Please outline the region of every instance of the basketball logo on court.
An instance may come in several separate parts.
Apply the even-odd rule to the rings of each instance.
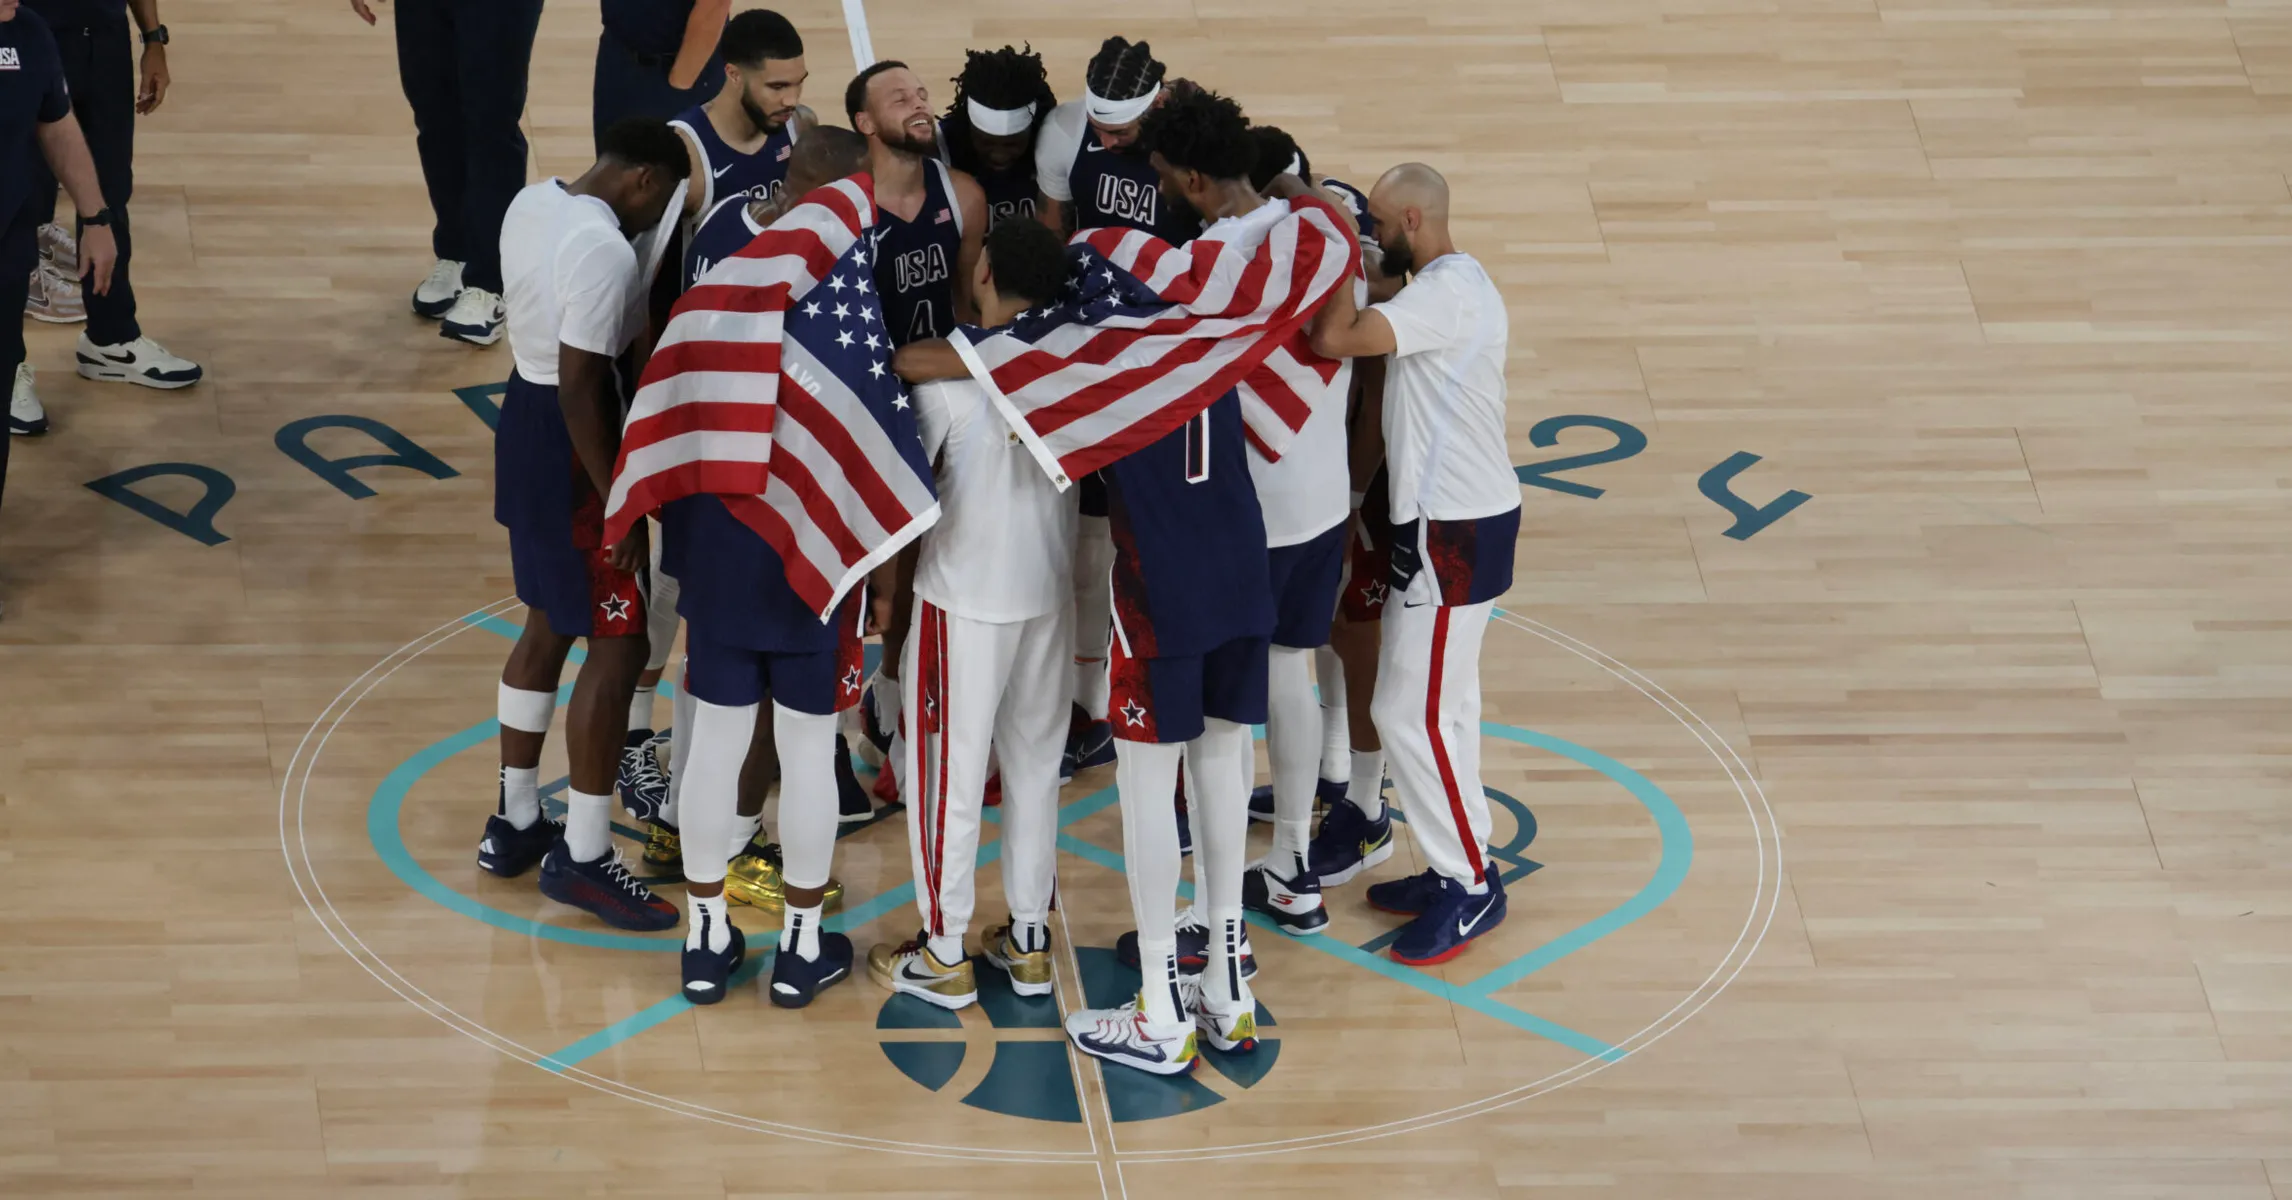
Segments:
[[[992,1032],[966,1026],[960,1015],[905,995],[893,995],[880,1009],[877,1024],[882,1052],[903,1075],[934,1092],[947,1091],[973,1053],[992,1054],[984,1076],[960,1096],[962,1104],[999,1114],[1047,1121],[1082,1122],[1081,1103],[1055,996],[1017,996],[1000,970],[979,968],[979,1005]],[[1199,1052],[1207,1065],[1174,1077],[1121,1069],[1103,1071],[1109,1115],[1117,1123],[1157,1119],[1195,1111],[1224,1102],[1237,1090],[1254,1087],[1279,1061],[1280,1043],[1272,1014],[1260,1002],[1256,1015],[1261,1034],[1256,1050],[1245,1053],[1221,1052],[1202,1042]],[[1116,1007],[1136,994],[1139,972],[1121,964],[1111,948],[1078,948],[1085,1004],[1093,1008]]]

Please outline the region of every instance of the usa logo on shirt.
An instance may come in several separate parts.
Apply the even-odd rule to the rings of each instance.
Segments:
[[[934,224],[948,223],[952,220],[952,214],[950,210],[944,208],[939,210],[935,219]]]
[[[15,47],[0,47],[0,70],[21,70],[19,49]]]
[[[786,161],[791,157],[793,146],[792,144],[783,146],[776,156],[776,161]]]

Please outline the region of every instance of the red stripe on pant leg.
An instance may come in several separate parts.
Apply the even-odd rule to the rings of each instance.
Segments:
[[[1426,727],[1433,755],[1448,802],[1452,817],[1473,872],[1473,884],[1484,882],[1484,866],[1477,840],[1470,828],[1453,769],[1441,732],[1440,715],[1441,689],[1451,608],[1445,605],[1436,607],[1431,645],[1431,665],[1426,708]]]
[[[934,845],[932,858],[934,910],[932,935],[944,937],[943,914],[939,900],[942,884],[945,825],[947,809],[949,746],[951,723],[949,716],[950,699],[948,683],[946,615],[943,610],[932,609],[932,615],[936,625],[941,649],[937,666],[941,732],[939,736],[934,825]]]

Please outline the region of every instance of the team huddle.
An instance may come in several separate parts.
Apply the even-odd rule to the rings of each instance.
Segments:
[[[498,427],[496,520],[508,528],[517,594],[532,612],[502,674],[500,802],[480,841],[480,867],[505,878],[539,867],[540,890],[619,929],[684,930],[683,995],[718,1003],[748,955],[731,903],[781,916],[766,995],[797,1008],[854,970],[852,942],[823,924],[844,890],[830,875],[839,825],[874,812],[853,757],[878,764],[874,796],[904,804],[921,931],[865,955],[874,981],[945,1009],[976,1003],[978,970],[1002,971],[1020,995],[1050,994],[1060,788],[1079,773],[1113,766],[1135,929],[1117,944],[1143,983],[1128,1005],[1070,1013],[1066,1032],[1080,1051],[1155,1074],[1191,1069],[1199,1046],[1255,1049],[1254,961],[1245,916],[1300,937],[1327,927],[1326,897],[1394,853],[1387,772],[1428,870],[1367,887],[1368,905],[1408,918],[1389,953],[1411,966],[1445,962],[1505,919],[1480,772],[1479,647],[1496,598],[1510,586],[1521,499],[1505,447],[1506,310],[1488,274],[1450,241],[1446,180],[1419,163],[1392,167],[1366,192],[1316,174],[1290,134],[1250,122],[1233,100],[1167,75],[1147,45],[1110,37],[1088,65],[1081,98],[1060,102],[1031,50],[972,51],[944,114],[905,64],[875,62],[848,83],[842,129],[805,108],[803,42],[783,16],[752,9],[725,28],[723,90],[670,122],[630,120],[607,129],[588,172],[524,189],[501,234],[512,373]],[[772,510],[762,481],[701,450],[769,436],[780,486],[835,450],[705,403],[677,410],[693,424],[624,440],[637,378],[756,369],[725,348],[660,331],[776,303],[739,268],[838,189],[873,202],[863,241],[784,320],[820,330],[835,372],[880,380],[893,419],[853,436],[913,470],[919,535],[865,558],[866,577],[822,615],[796,544],[848,542],[852,531],[806,507]],[[1220,302],[1171,287],[1190,251],[1286,253],[1328,230],[1343,255],[1270,358],[1279,380],[1225,387],[1149,438],[1109,435],[1100,466],[1071,480],[1042,457],[1043,419],[1021,420],[991,339],[1047,362],[1075,343],[1075,324],[1123,305]],[[570,781],[562,823],[542,814],[538,775],[563,663],[586,642],[566,719]],[[972,938],[981,824],[997,805],[1007,919]],[[652,883],[682,873],[684,912],[627,869],[610,844],[614,798],[647,830]],[[679,475],[678,490],[619,538],[634,471]],[[652,712],[681,619],[685,636],[670,728],[656,733]],[[1264,725],[1271,784],[1254,788],[1253,725]],[[789,341],[770,369],[827,374]],[[1126,367],[1177,376],[1194,365],[1191,351]],[[862,638],[881,634],[884,654],[872,677],[862,671]],[[1270,852],[1249,859],[1251,820],[1272,823]],[[691,457],[672,471],[638,461],[674,445]],[[1195,903],[1179,911],[1180,873],[1192,853]],[[764,835],[764,808],[777,790],[776,837]]]

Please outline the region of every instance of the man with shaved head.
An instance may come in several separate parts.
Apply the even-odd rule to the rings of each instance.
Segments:
[[[1394,959],[1416,966],[1447,961],[1504,919],[1506,904],[1501,877],[1486,853],[1491,814],[1480,781],[1480,648],[1494,602],[1511,584],[1521,502],[1505,439],[1508,321],[1503,299],[1481,264],[1455,247],[1449,231],[1449,185],[1433,167],[1410,162],[1380,178],[1367,201],[1387,275],[1410,280],[1391,300],[1360,309],[1350,289],[1338,288],[1313,327],[1314,348],[1331,357],[1391,356],[1382,418],[1393,534],[1390,592],[1385,603],[1373,713],[1401,805],[1429,867],[1424,873],[1368,888],[1371,906],[1414,917],[1391,948]],[[1366,794],[1333,804],[1322,828],[1371,845],[1391,834],[1381,797]]]

